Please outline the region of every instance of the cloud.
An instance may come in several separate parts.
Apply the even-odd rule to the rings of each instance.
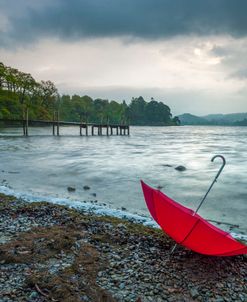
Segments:
[[[227,34],[239,37],[247,35],[247,20],[246,16],[247,6],[247,0],[241,0],[236,1],[228,0],[154,0],[56,0],[50,1],[46,0],[42,1],[32,0],[2,0],[0,9],[4,12],[8,19],[10,25],[9,30],[2,35],[0,43],[3,45],[15,44],[31,42],[42,37],[57,37],[68,40],[74,40],[83,38],[102,37],[130,37],[146,39],[161,39],[181,35],[200,35]]]
[[[247,68],[238,70],[235,72],[231,74],[231,77],[240,79],[241,80],[247,80]]]
[[[41,40],[36,44],[26,48],[20,48],[13,52],[6,49],[0,49],[0,55],[6,65],[15,67],[25,72],[30,72],[36,80],[52,80],[58,88],[60,93],[70,94],[89,95],[93,97],[130,101],[132,97],[142,95],[148,100],[152,97],[169,105],[174,115],[189,112],[199,115],[222,112],[226,113],[246,111],[246,86],[243,80],[231,77],[230,74],[238,70],[240,66],[245,67],[242,46],[247,44],[247,38],[241,39],[230,39],[226,37],[199,37],[195,38],[185,37],[179,37],[168,40],[148,41],[136,41],[136,43],[125,44],[121,39],[114,38],[101,38],[68,43],[57,39],[51,39]],[[220,48],[222,52],[215,51]],[[242,58],[238,62],[237,58]]]
[[[239,80],[247,83],[247,64],[246,60],[247,52],[247,38],[239,39],[235,39],[231,38],[225,40],[225,42],[220,45],[215,45],[211,50],[212,55],[220,58],[222,65],[224,68],[226,78]]]

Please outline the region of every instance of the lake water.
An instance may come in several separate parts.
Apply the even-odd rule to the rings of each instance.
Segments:
[[[220,154],[225,156],[227,163],[218,181],[213,188],[199,212],[205,218],[227,222],[239,225],[238,232],[247,234],[247,151],[246,147],[247,137],[247,127],[234,127],[185,126],[181,127],[131,127],[129,136],[110,136],[79,137],[79,129],[72,127],[64,127],[60,129],[61,137],[52,137],[50,128],[30,128],[30,137],[22,137],[22,128],[16,128],[0,129],[0,156],[1,160],[0,175],[0,182],[4,185],[9,186],[16,192],[28,193],[33,196],[37,196],[65,198],[69,200],[90,201],[96,200],[113,208],[125,207],[129,212],[148,215],[141,190],[140,179],[155,187],[162,186],[162,191],[182,204],[195,209],[211,183],[221,165],[221,160],[217,158],[213,164],[210,160],[213,155]],[[180,172],[174,169],[179,165],[186,166],[186,171]],[[75,187],[77,191],[68,193],[67,186]],[[84,190],[83,186],[89,186],[90,190]]]

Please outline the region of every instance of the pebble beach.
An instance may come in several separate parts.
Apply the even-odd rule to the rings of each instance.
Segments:
[[[175,242],[167,237],[161,230],[109,216],[98,216],[94,214],[44,202],[34,203],[29,203],[20,199],[2,194],[0,198],[0,226],[1,230],[0,237],[0,298],[0,302],[21,301],[76,301],[114,301],[145,302],[152,301],[156,302],[169,301],[247,301],[247,256],[227,257],[209,257],[200,255],[180,247],[175,250],[174,255],[169,253]]]

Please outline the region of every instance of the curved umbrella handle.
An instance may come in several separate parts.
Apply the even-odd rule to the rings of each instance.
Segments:
[[[206,198],[208,194],[212,188],[214,184],[217,180],[223,169],[226,163],[226,161],[224,157],[225,156],[219,155],[215,155],[211,160],[211,162],[215,162],[213,161],[217,158],[221,158],[223,162],[222,165],[213,181],[205,195],[198,206],[193,215],[194,216],[198,211],[202,205]]]
[[[226,163],[226,161],[224,157],[225,156],[219,155],[214,155],[216,156],[212,157],[211,162],[215,162],[213,161],[217,158],[221,158],[223,162],[221,167],[218,172],[215,178],[216,181],[217,179],[221,173]]]

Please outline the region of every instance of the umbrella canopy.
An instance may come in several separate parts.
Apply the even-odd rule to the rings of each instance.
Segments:
[[[196,213],[194,211],[179,204],[158,190],[152,188],[142,181],[141,182],[146,203],[151,215],[164,231],[178,243],[196,252],[207,255],[218,256],[230,256],[243,254],[247,254],[247,246],[237,241],[228,233],[218,228],[211,224]]]

